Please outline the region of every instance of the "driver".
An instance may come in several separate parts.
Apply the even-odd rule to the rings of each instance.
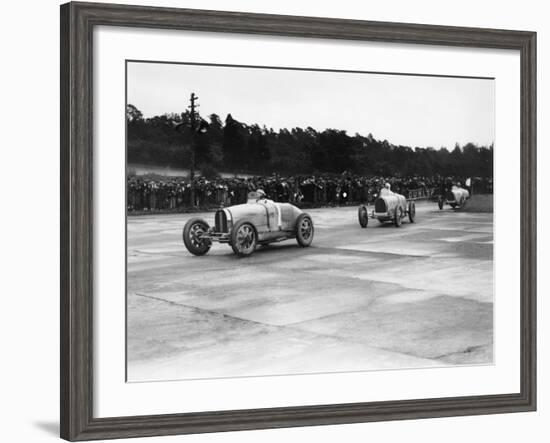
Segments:
[[[394,194],[392,190],[391,192],[391,187],[390,183],[386,182],[384,185],[384,187],[380,190],[380,194],[381,196],[388,195],[392,195]]]

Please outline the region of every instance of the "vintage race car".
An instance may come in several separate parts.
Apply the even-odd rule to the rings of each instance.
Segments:
[[[242,204],[219,209],[215,214],[214,226],[210,227],[207,222],[199,218],[193,218],[186,223],[183,232],[183,240],[187,249],[194,255],[203,255],[207,253],[214,241],[229,244],[237,255],[242,256],[253,254],[256,246],[295,238],[300,246],[305,247],[310,246],[314,235],[314,225],[311,217],[290,203],[277,203],[265,198],[264,192],[249,192],[246,204]]]
[[[376,218],[380,223],[389,222],[393,222],[396,227],[401,226],[403,219],[408,216],[410,222],[415,223],[416,210],[414,201],[408,201],[403,195],[393,192],[388,189],[382,189],[379,195],[374,202],[374,209],[369,213],[366,205],[361,205],[358,209],[358,215],[359,223],[362,228],[366,228],[368,225],[369,218]]]
[[[438,202],[439,209],[442,210],[445,204],[449,204],[453,209],[464,206],[464,205],[470,196],[469,191],[459,186],[453,185],[451,189],[444,194],[439,197]]]

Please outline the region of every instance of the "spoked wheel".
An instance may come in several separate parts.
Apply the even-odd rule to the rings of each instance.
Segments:
[[[444,205],[443,199],[441,198],[439,198],[438,201],[438,206],[440,210],[442,210]]]
[[[303,213],[298,216],[296,223],[296,239],[298,244],[302,247],[309,247],[313,239],[314,233],[314,226],[311,217],[307,214]]]
[[[254,251],[258,240],[256,231],[253,225],[247,222],[241,221],[234,226],[231,235],[231,246],[236,255],[243,256],[251,255]]]
[[[211,247],[211,240],[203,237],[209,231],[209,225],[203,220],[199,218],[193,218],[186,223],[183,230],[183,240],[185,245],[189,252],[198,256],[206,254]]]
[[[412,223],[414,223],[416,214],[415,203],[414,201],[410,201],[408,207],[408,213],[409,221]]]
[[[367,208],[363,205],[361,205],[358,210],[358,217],[359,223],[362,228],[366,228],[368,225],[368,215]]]
[[[400,227],[402,223],[403,211],[401,207],[397,208],[396,207],[394,220],[394,224],[396,227]]]

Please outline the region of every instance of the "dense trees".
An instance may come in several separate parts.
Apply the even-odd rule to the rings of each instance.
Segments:
[[[190,120],[189,111],[179,114],[167,114],[144,119],[142,113],[133,105],[127,106],[128,147],[128,163],[190,168],[192,148],[194,144],[196,154],[195,161],[198,168],[210,171],[238,172],[264,175],[273,173],[286,174],[329,172],[336,173],[349,172],[367,175],[391,175],[402,176],[419,175],[430,176],[435,174],[461,176],[493,176],[493,146],[483,147],[470,143],[463,146],[455,145],[451,151],[445,148],[436,149],[393,145],[388,140],[376,140],[372,134],[365,136],[358,134],[352,136],[341,130],[328,128],[320,132],[310,127],[275,130],[254,124],[250,125],[238,121],[229,113],[223,122],[219,115],[211,114],[208,119],[210,125],[206,134],[193,134],[188,125]],[[179,123],[183,123],[178,132],[173,128]]]

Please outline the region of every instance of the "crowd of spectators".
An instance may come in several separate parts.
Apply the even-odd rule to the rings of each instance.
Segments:
[[[192,209],[204,209],[246,203],[248,192],[262,189],[270,199],[279,202],[288,202],[301,206],[334,206],[373,202],[381,187],[386,183],[390,184],[392,190],[409,198],[435,198],[451,185],[456,184],[471,188],[473,184],[477,193],[492,193],[492,179],[488,178],[436,177],[385,177],[361,176],[345,173],[340,175],[315,175],[284,177],[276,175],[264,177],[231,177],[208,180],[203,177],[196,177],[193,181],[183,178],[166,178],[158,179],[136,176],[129,176],[127,182],[127,206],[129,212],[180,211]]]

